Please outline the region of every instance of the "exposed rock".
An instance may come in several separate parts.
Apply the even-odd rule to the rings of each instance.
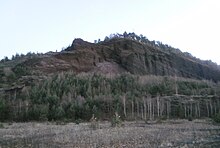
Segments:
[[[70,47],[68,47],[65,51],[45,57],[27,60],[23,65],[29,66],[36,72],[51,73],[63,71],[74,71],[75,73],[86,72],[94,72],[115,73],[119,73],[127,71],[133,74],[144,75],[162,75],[160,76],[168,75],[191,78],[202,79],[209,79],[215,81],[220,81],[220,70],[217,68],[210,67],[204,64],[186,56],[180,54],[170,53],[167,52],[162,49],[138,42],[130,39],[119,38],[117,39],[113,39],[109,41],[96,44],[91,43],[84,41],[81,39],[75,39]]]

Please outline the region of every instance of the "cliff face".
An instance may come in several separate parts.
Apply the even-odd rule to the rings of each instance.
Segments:
[[[162,76],[167,75],[191,78],[202,79],[207,79],[215,81],[220,81],[220,70],[217,68],[210,67],[195,60],[186,56],[178,54],[173,53],[169,53],[157,47],[142,43],[129,39],[120,38],[116,38],[108,41],[95,44],[83,41],[82,39],[77,39],[73,41],[72,45],[65,50],[59,53],[53,53],[44,57],[39,58],[36,60],[26,61],[27,65],[31,66],[35,71],[46,73],[52,73],[62,71],[67,71],[71,70],[76,73],[83,72],[111,73],[117,73],[130,72],[131,74],[146,75],[160,75]]]
[[[128,71],[133,74],[139,74],[144,75],[148,74],[155,75],[176,75],[182,77],[194,78],[199,79],[211,79],[215,81],[220,80],[220,72],[217,68],[215,69],[213,68],[198,62],[197,61],[184,56],[172,53],[168,53],[162,50],[152,46],[148,45],[144,45],[138,42],[124,39],[119,40],[106,43],[111,49],[111,53],[107,57],[108,60],[114,59],[115,61]]]

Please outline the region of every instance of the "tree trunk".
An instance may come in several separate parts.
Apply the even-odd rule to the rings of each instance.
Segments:
[[[161,105],[160,112],[160,116],[162,116],[164,111],[164,100],[160,99],[161,104],[160,107]]]
[[[144,119],[144,108],[142,104],[141,107],[141,118]]]
[[[210,116],[214,115],[213,114],[213,110],[212,101],[211,100],[209,101],[210,107]]]
[[[145,97],[143,97],[143,101],[144,109],[144,119],[145,121],[147,116],[146,113],[147,115],[146,105],[146,101]]]
[[[137,99],[136,103],[137,105],[137,116],[140,117],[139,107],[139,103]]]
[[[155,102],[153,98],[152,106],[153,112],[152,110],[153,121],[154,119],[154,114],[155,110],[154,103]]]
[[[178,94],[178,90],[177,81],[176,70],[175,73],[175,92],[177,96]]]
[[[198,115],[198,110],[197,101],[195,104],[195,116],[197,119]]]
[[[149,98],[147,98],[147,108],[148,112],[147,110],[148,116],[149,118],[150,116],[150,109]]]
[[[152,120],[152,110],[151,97],[149,100],[149,108],[150,120]]]
[[[191,118],[193,115],[193,111],[192,102],[190,102],[190,114]]]
[[[206,101],[207,114],[208,118],[210,116],[209,112],[208,101]]]
[[[124,112],[124,116],[127,117],[126,110],[126,96],[124,95],[122,96],[123,106]]]
[[[159,96],[157,96],[157,115],[159,118],[160,114],[160,103]]]
[[[169,120],[169,101],[167,101],[167,117]]]
[[[218,111],[216,112],[220,112],[220,103],[218,102],[220,102],[218,98],[217,101],[217,105]]]
[[[200,103],[198,101],[198,116],[200,119]]]
[[[131,103],[132,107],[132,118],[134,118],[134,103],[133,99]]]
[[[214,115],[216,115],[217,114],[216,103],[214,101]]]

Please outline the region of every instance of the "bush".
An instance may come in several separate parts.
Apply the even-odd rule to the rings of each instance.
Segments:
[[[56,120],[62,120],[60,119],[64,118],[65,112],[62,107],[63,106],[52,106],[51,110],[49,112],[49,120],[53,120],[51,119]]]
[[[6,120],[9,116],[9,111],[8,106],[5,100],[4,100],[0,98],[0,121],[2,121]]]
[[[48,111],[48,106],[46,105],[33,105],[31,109],[29,111],[29,119],[39,121],[47,121]]]
[[[0,128],[4,128],[4,127],[3,123],[0,123]]]
[[[93,113],[91,120],[90,118],[90,128],[94,130],[95,130],[99,128],[99,125],[97,119],[94,115]]]
[[[113,118],[112,117],[111,125],[112,123],[112,127],[120,127],[122,123],[121,119],[120,118],[120,117],[117,112],[116,112]]]
[[[82,121],[81,119],[77,119],[76,121],[75,119],[75,124],[79,125]]]
[[[217,114],[212,118],[214,122],[219,123],[220,123],[220,113]]]
[[[188,117],[188,121],[193,121],[193,119],[191,115]]]

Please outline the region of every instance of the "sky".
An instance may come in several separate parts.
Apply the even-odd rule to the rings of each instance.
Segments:
[[[0,0],[0,60],[6,56],[10,58],[17,53],[20,54],[25,54],[29,52],[42,53],[50,51],[58,51],[70,45],[75,38],[81,38],[84,40],[92,42],[100,38],[101,40],[112,33],[134,32],[137,34],[142,34],[150,40],[155,40],[179,49],[184,52],[188,52],[200,59],[213,61],[220,65],[220,43],[219,39],[220,31],[220,0],[91,0],[4,0]]]

